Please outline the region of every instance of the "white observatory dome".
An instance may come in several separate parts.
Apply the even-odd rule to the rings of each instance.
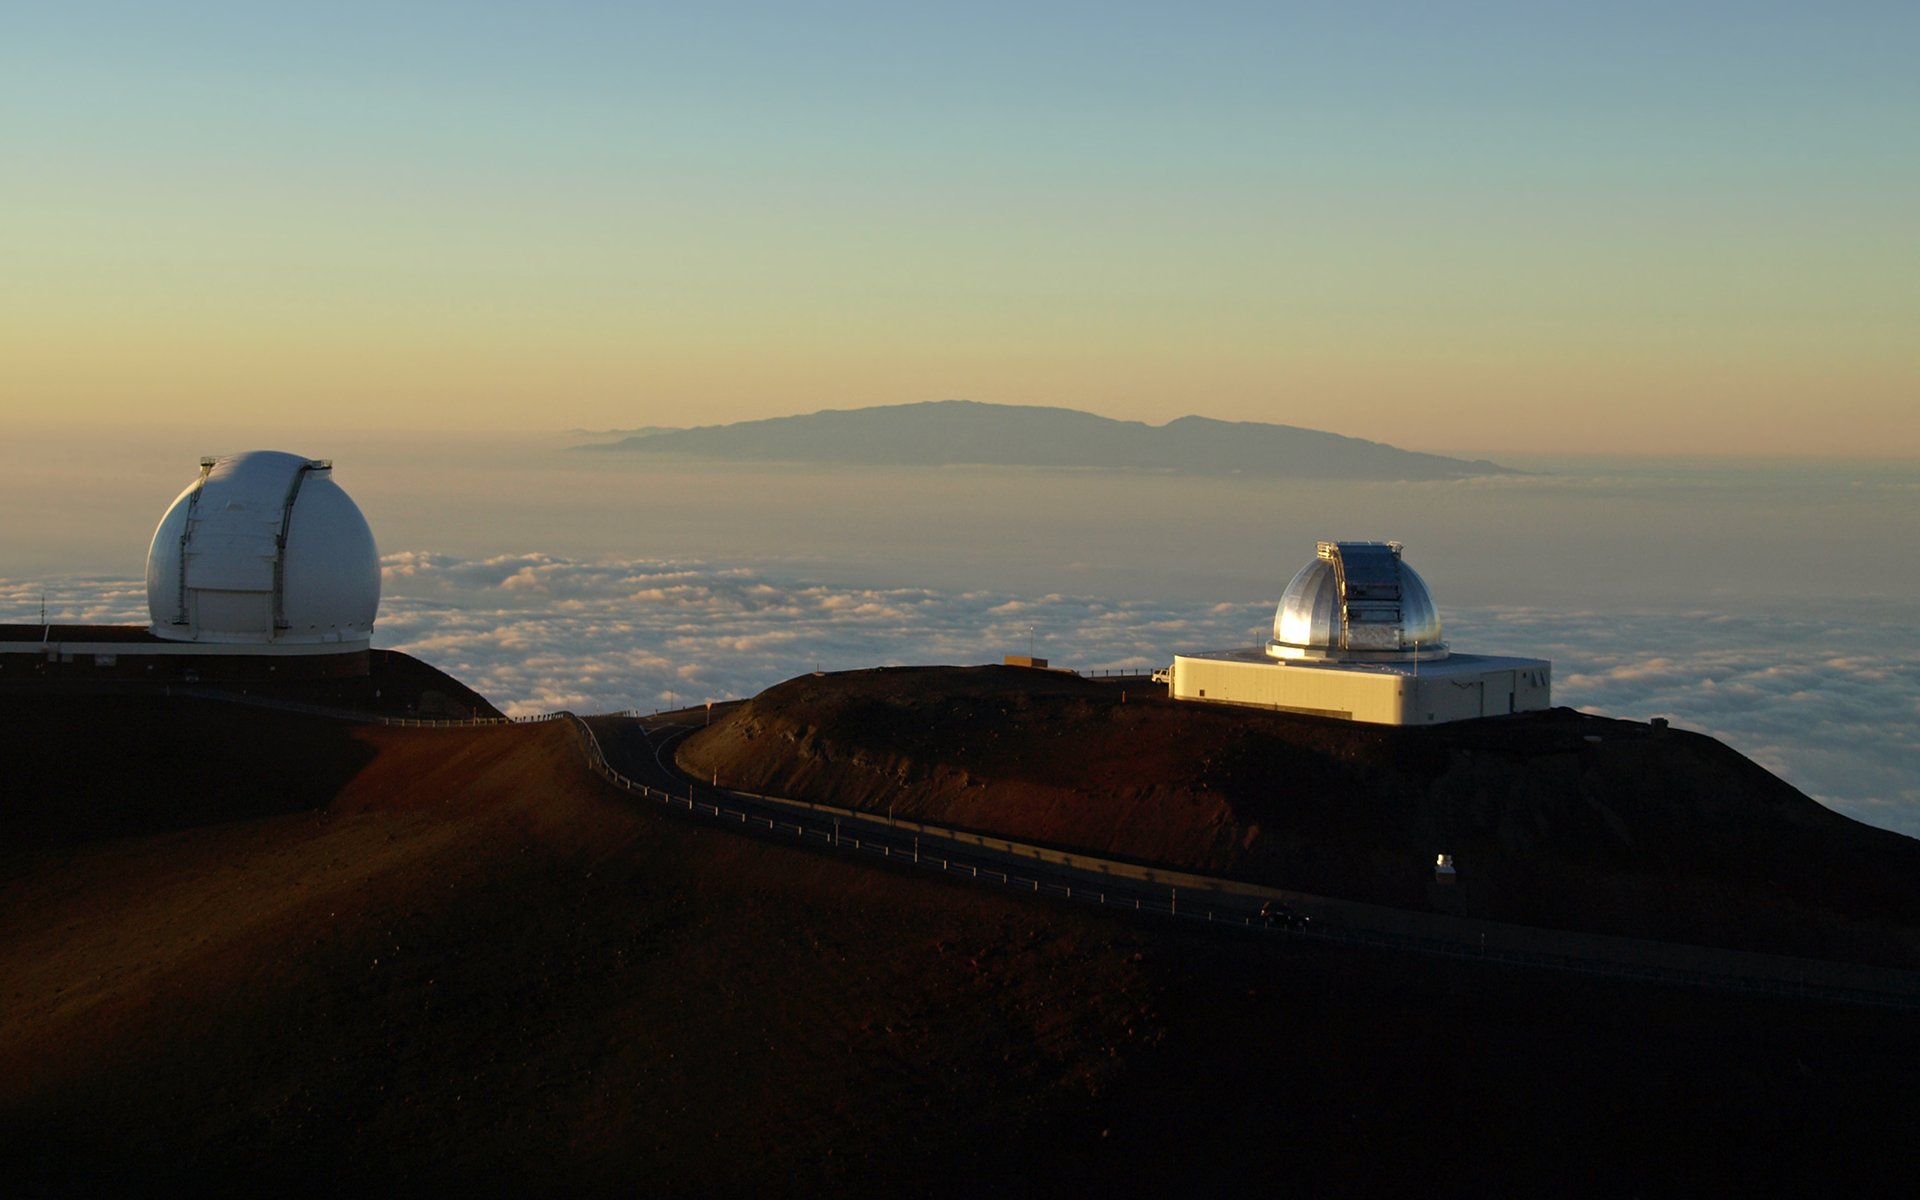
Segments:
[[[1316,558],[1300,569],[1286,588],[1275,615],[1273,636],[1266,653],[1276,658],[1333,661],[1413,661],[1445,658],[1448,654],[1438,613],[1424,580],[1402,559],[1399,542],[1320,542]]]
[[[355,502],[331,479],[331,463],[280,452],[257,451],[201,460],[201,476],[176,498],[157,528],[149,552],[146,576],[152,633],[174,641],[292,645],[343,643],[343,649],[367,646],[381,593],[379,558],[369,526]]]

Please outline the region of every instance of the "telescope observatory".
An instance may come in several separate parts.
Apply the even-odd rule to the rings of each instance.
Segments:
[[[171,504],[154,532],[146,564],[149,625],[0,626],[0,678],[33,677],[170,682],[363,676],[369,673],[371,636],[380,598],[380,563],[372,533],[358,506],[332,478],[332,462],[273,450],[201,459],[199,474]]]
[[[180,493],[158,525],[149,550],[146,573],[151,633],[169,641],[261,647],[324,646],[365,649],[369,643],[380,596],[379,556],[369,526],[355,502],[332,480],[332,463],[270,450],[202,460],[200,477]]]
[[[1551,665],[1547,660],[1455,653],[1444,640],[1439,612],[1424,579],[1404,560],[1401,542],[1324,542],[1286,586],[1275,613],[1271,639],[1262,647],[1177,655],[1168,676],[1172,698],[1235,705],[1377,724],[1421,725],[1550,708]]]

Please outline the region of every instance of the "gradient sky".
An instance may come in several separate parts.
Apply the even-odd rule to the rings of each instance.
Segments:
[[[1063,405],[1157,423],[1186,413],[1300,424],[1436,451],[1920,456],[1920,3],[1737,3],[967,4],[79,3],[11,6],[0,35],[0,422],[272,424],[285,412],[357,429],[540,429],[712,423],[820,409],[943,398]]]

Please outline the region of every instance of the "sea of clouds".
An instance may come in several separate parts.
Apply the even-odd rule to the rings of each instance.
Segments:
[[[1159,669],[1178,651],[1254,644],[1267,636],[1272,606],[970,590],[856,586],[784,576],[754,564],[705,561],[590,561],[537,553],[474,558],[424,552],[388,554],[376,644],[419,656],[470,684],[509,713],[645,711],[745,696],[803,672],[904,664],[998,662],[1004,654],[1032,652],[1079,670]],[[1857,612],[1788,616],[1678,611],[1622,613],[1483,607],[1446,610],[1447,636],[1457,649],[1547,657],[1553,661],[1555,702],[1612,716],[1643,720],[1656,715],[1719,738],[1839,811],[1877,825],[1920,836],[1920,633],[1909,623]],[[56,622],[145,623],[146,591],[138,581],[68,577],[47,589],[47,617]],[[43,584],[0,580],[0,621],[37,621]]]

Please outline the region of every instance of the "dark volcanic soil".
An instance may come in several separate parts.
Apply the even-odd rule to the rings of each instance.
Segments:
[[[10,812],[67,833],[0,853],[0,1161],[8,1194],[472,1191],[681,1195],[1064,1195],[1695,1194],[1734,1191],[1905,1195],[1913,1174],[1920,1026],[1908,1013],[1792,1004],[1129,921],[754,839],[648,810],[590,777],[566,724],[447,730],[357,728],[188,701],[69,714],[64,738],[23,701],[0,696],[9,762],[39,771],[36,788],[5,793]],[[100,837],[65,813],[106,802],[131,777],[144,780],[149,812],[193,803],[204,778],[230,782],[220,811]],[[179,758],[136,770],[109,761],[150,722],[165,722]]]
[[[1008,667],[929,667],[804,676],[770,689],[687,741],[680,758],[692,774],[743,789],[860,807],[1136,860],[1171,864],[1307,892],[1528,924],[1907,967],[1920,964],[1920,842],[1837,815],[1712,738],[1562,710],[1427,728],[1398,729],[1166,700],[1163,687]],[[1460,883],[1444,892],[1432,884],[1431,864],[1440,851],[1455,855]]]
[[[348,724],[331,721],[293,721],[270,709],[205,700],[171,700],[165,687],[54,687],[25,683],[0,686],[0,787],[0,851],[173,829],[257,815],[308,810],[324,805],[370,760],[371,752]],[[402,717],[499,717],[498,709],[456,679],[408,655],[375,649],[367,677],[260,682],[205,689],[251,698]]]

